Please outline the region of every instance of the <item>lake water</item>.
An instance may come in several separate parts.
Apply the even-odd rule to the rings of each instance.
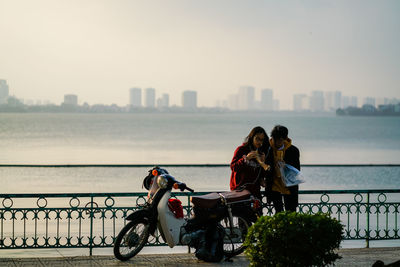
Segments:
[[[333,115],[306,115],[277,113],[269,114],[237,113],[203,114],[8,114],[0,113],[0,164],[151,164],[155,165],[172,164],[205,164],[210,163],[229,164],[236,146],[240,145],[252,127],[259,125],[270,131],[274,125],[281,124],[289,127],[289,135],[300,150],[302,164],[400,164],[400,117],[337,117]],[[61,168],[0,167],[0,194],[9,193],[139,192],[143,192],[141,185],[143,177],[147,174],[148,168],[141,167],[107,168],[101,167]],[[301,185],[301,190],[338,189],[400,189],[400,167],[378,167],[304,167],[302,170],[307,182]],[[197,167],[185,168],[171,167],[168,171],[179,180],[185,182],[197,191],[229,190],[230,167],[205,168]],[[363,246],[349,241],[346,246]]]
[[[302,115],[274,113],[270,114],[234,113],[208,114],[54,114],[10,114],[0,113],[0,163],[43,164],[63,164],[108,163],[127,164],[144,163],[148,164],[185,163],[229,163],[236,147],[241,143],[252,127],[259,125],[264,127],[269,132],[277,123],[289,127],[289,135],[301,151],[301,163],[314,163],[339,164],[400,163],[400,117],[337,117],[333,115]]]
[[[274,125],[281,124],[289,127],[289,135],[300,150],[302,164],[400,164],[400,117],[337,117],[333,115],[305,115],[274,113],[270,114],[251,113],[189,114],[34,114],[10,114],[0,113],[0,164],[154,164],[185,163],[204,164],[208,163],[229,164],[235,149],[241,143],[252,127],[259,125],[265,128],[268,134]],[[1,193],[12,192],[99,192],[140,191],[142,177],[146,176],[147,168],[9,168],[0,168],[0,176],[2,180]],[[400,168],[369,167],[367,168],[302,168],[308,181],[304,184],[303,189],[386,188],[400,188]],[[190,183],[200,191],[227,189],[230,170],[226,168],[178,168],[170,170],[172,174]]]
[[[156,165],[185,163],[204,164],[208,163],[229,164],[235,149],[241,143],[253,126],[262,125],[269,133],[274,125],[281,124],[289,127],[289,135],[300,150],[302,164],[400,164],[400,117],[337,117],[333,115],[305,115],[276,113],[268,114],[253,113],[187,114],[34,114],[10,114],[0,113],[0,164],[152,164]],[[1,182],[0,193],[44,192],[111,192],[140,191],[142,178],[147,174],[147,168],[6,168],[2,167],[0,171]],[[311,167],[302,169],[308,181],[302,185],[302,189],[389,189],[400,188],[400,167],[328,168]],[[230,171],[228,167],[220,168],[170,168],[170,173],[192,185],[197,191],[227,190]]]

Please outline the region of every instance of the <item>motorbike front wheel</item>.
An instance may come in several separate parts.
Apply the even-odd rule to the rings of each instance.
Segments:
[[[220,223],[224,228],[225,232],[223,249],[224,253],[227,257],[232,257],[237,255],[243,252],[245,248],[243,245],[249,228],[251,223],[241,216],[233,215],[232,221],[234,225],[230,226],[229,217],[224,218]]]
[[[138,218],[133,220],[123,227],[116,239],[114,245],[114,254],[116,258],[122,261],[128,260],[138,254],[147,242],[149,235],[149,226],[148,221],[144,218]]]

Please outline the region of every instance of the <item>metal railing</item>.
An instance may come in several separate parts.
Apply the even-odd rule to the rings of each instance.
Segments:
[[[43,248],[89,248],[91,256],[93,248],[106,247],[111,247],[116,236],[125,223],[125,217],[145,203],[146,193],[81,193],[77,194],[68,193],[64,194],[0,194],[0,249]],[[302,213],[313,213],[322,212],[327,213],[341,221],[345,228],[345,239],[354,240],[366,240],[368,246],[370,240],[400,239],[399,230],[400,196],[400,190],[308,190],[299,192],[300,202],[298,211]],[[179,192],[172,195],[180,199],[184,206],[184,214],[189,215],[191,211],[190,196],[204,194],[208,192],[198,192],[193,194]],[[149,246],[159,246],[166,245],[160,236],[156,235],[149,240]],[[263,197],[263,211],[265,215],[272,215],[274,211],[272,206],[267,204]]]

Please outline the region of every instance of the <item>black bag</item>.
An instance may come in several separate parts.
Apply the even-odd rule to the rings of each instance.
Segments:
[[[199,259],[208,262],[217,262],[221,261],[224,257],[223,246],[225,232],[223,227],[219,224],[214,224],[207,227],[207,228],[203,235],[200,239],[198,244],[198,248],[196,249],[195,256]]]
[[[194,216],[199,223],[204,224],[210,222],[217,222],[221,220],[225,217],[228,216],[226,206],[220,205],[218,205],[212,208],[200,208],[196,206],[193,207]]]

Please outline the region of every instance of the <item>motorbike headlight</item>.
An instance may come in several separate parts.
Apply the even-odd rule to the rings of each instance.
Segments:
[[[163,175],[160,175],[157,179],[157,183],[160,189],[161,188],[163,189],[167,187],[168,183],[167,177],[166,179]]]

